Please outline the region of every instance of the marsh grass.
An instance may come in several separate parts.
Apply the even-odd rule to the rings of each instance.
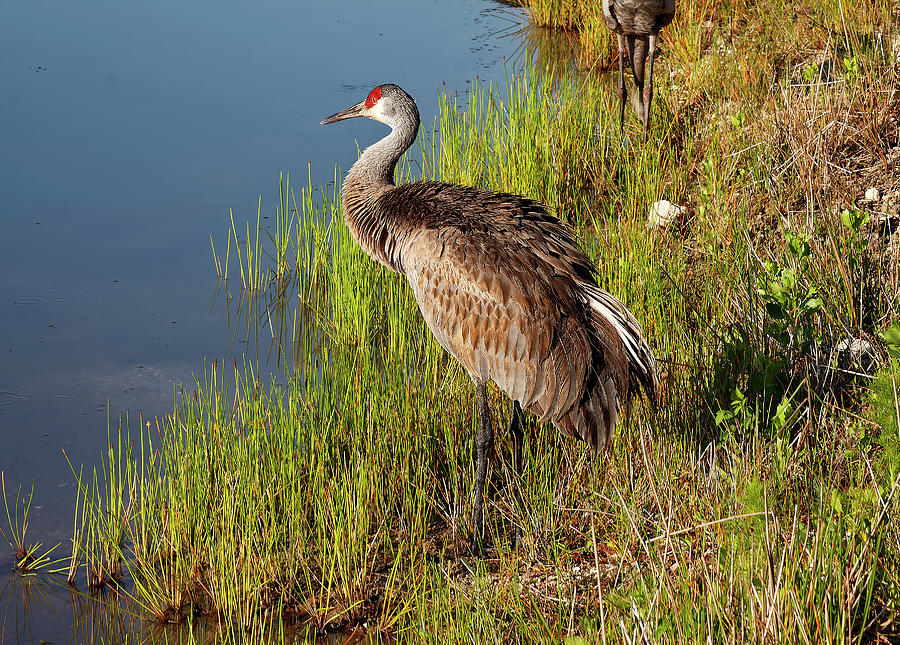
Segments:
[[[32,542],[28,536],[29,518],[32,503],[34,499],[34,484],[25,496],[21,485],[17,488],[11,509],[6,487],[5,473],[0,470],[0,493],[2,493],[6,520],[6,531],[0,525],[0,534],[12,550],[14,555],[16,571],[22,574],[27,574],[43,571],[51,573],[59,573],[59,563],[65,562],[66,558],[54,559],[50,557],[60,544],[46,548],[42,542]]]
[[[659,356],[663,374],[660,401],[637,408],[606,455],[598,456],[529,419],[522,478],[512,475],[509,443],[502,435],[510,404],[494,389],[490,403],[501,434],[489,479],[488,512],[491,549],[483,559],[467,555],[476,417],[470,380],[432,339],[403,280],[364,257],[344,225],[334,185],[296,189],[285,175],[279,183],[274,231],[232,221],[223,254],[213,247],[218,299],[251,349],[244,364],[208,364],[167,417],[110,427],[110,449],[102,468],[80,475],[73,571],[91,584],[114,588],[159,623],[215,619],[239,636],[297,621],[320,631],[364,626],[370,637],[413,642],[556,642],[575,635],[591,642],[848,642],[888,640],[898,633],[898,408],[894,372],[889,367],[872,380],[859,363],[840,364],[836,347],[847,337],[869,340],[881,365],[886,357],[877,334],[896,320],[897,250],[887,195],[878,206],[860,199],[865,186],[897,191],[898,48],[889,7],[825,2],[798,12],[791,3],[757,6],[708,0],[679,6],[679,16],[666,31],[652,129],[645,138],[633,117],[620,137],[611,79],[529,69],[500,87],[475,84],[468,96],[442,95],[440,119],[399,173],[404,179],[432,178],[530,195],[573,224],[597,268],[599,282],[636,313]],[[647,230],[648,206],[662,197],[685,205],[687,214],[668,228]],[[519,525],[525,542],[516,550],[509,539]],[[263,373],[273,354],[284,370]]]

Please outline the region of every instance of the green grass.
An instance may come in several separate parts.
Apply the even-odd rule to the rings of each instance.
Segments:
[[[25,498],[21,486],[17,489],[11,510],[5,482],[5,473],[0,470],[0,493],[2,493],[6,520],[6,531],[0,524],[0,534],[13,551],[16,571],[24,575],[42,571],[57,573],[61,570],[57,566],[67,558],[52,559],[51,554],[60,546],[58,544],[48,548],[39,542],[32,542],[28,536],[29,515],[34,497],[34,485]]]
[[[369,635],[411,642],[559,642],[574,636],[589,642],[868,642],[895,638],[899,625],[897,405],[890,369],[874,379],[856,375],[859,365],[839,365],[834,348],[847,336],[869,339],[883,355],[878,333],[896,320],[897,253],[859,197],[868,185],[898,191],[896,166],[899,46],[888,5],[823,2],[798,12],[790,2],[759,7],[709,0],[679,6],[679,16],[665,32],[650,134],[630,115],[622,140],[611,79],[531,69],[500,87],[476,84],[465,105],[443,95],[438,123],[399,173],[406,180],[425,177],[520,193],[542,200],[574,226],[595,263],[601,285],[622,299],[640,320],[662,363],[662,393],[657,409],[639,408],[602,457],[529,419],[523,475],[514,481],[510,442],[501,434],[489,479],[488,524],[493,547],[483,559],[466,555],[473,484],[474,386],[432,339],[403,280],[370,261],[350,239],[334,191],[281,178],[275,231],[232,218],[229,239],[212,244],[221,300],[252,348],[245,364],[206,364],[197,383],[179,393],[171,416],[112,428],[104,465],[80,478],[72,574],[76,583],[119,589],[144,620],[185,624],[221,620],[227,634],[260,634],[285,622],[308,624],[320,631],[364,626]],[[666,229],[649,231],[645,224],[651,202],[664,198],[686,205],[688,215]],[[503,426],[510,403],[493,389],[494,423]],[[276,379],[259,376],[265,360],[283,367]],[[515,526],[523,527],[524,543],[516,550],[509,542]],[[834,60],[833,76],[821,82],[824,62]],[[515,504],[514,485],[521,486],[524,505]]]

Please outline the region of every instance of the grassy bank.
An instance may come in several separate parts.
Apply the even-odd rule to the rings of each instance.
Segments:
[[[710,47],[720,40],[738,55],[725,63],[737,72],[760,72],[767,82],[772,80],[771,68],[793,63],[811,54],[841,50],[840,39],[865,39],[890,34],[898,13],[896,3],[886,0],[858,3],[841,0],[818,0],[811,2],[780,0],[763,4],[742,2],[738,0],[700,0],[696,2],[676,2],[676,16],[671,26],[663,30],[662,40],[666,43],[665,56],[699,58],[711,52]],[[531,23],[537,33],[548,30],[565,32],[567,40],[576,47],[578,64],[586,68],[598,66],[604,69],[614,64],[617,53],[616,39],[603,22],[602,3],[588,0],[515,0],[527,9]],[[762,69],[746,65],[760,62],[767,63]]]
[[[228,241],[214,246],[221,293],[256,349],[245,365],[208,365],[200,381],[180,394],[171,416],[112,429],[105,467],[81,479],[73,581],[121,589],[146,618],[183,624],[206,616],[258,635],[281,620],[309,623],[320,630],[362,627],[372,636],[411,642],[557,642],[570,635],[591,642],[872,642],[896,635],[900,597],[897,495],[900,461],[894,369],[881,336],[896,321],[897,245],[891,211],[900,201],[897,75],[900,43],[876,6],[827,5],[791,16],[788,6],[744,8],[711,1],[687,6],[666,33],[652,131],[645,140],[634,118],[623,142],[609,78],[554,77],[533,70],[500,88],[478,86],[465,104],[444,95],[439,123],[401,173],[521,193],[543,200],[574,225],[598,269],[600,284],[622,299],[642,323],[664,367],[658,409],[639,408],[602,458],[529,419],[522,480],[513,481],[509,442],[500,436],[489,486],[488,516],[493,546],[484,559],[467,556],[476,416],[472,384],[431,338],[403,281],[369,261],[349,238],[333,188],[282,186],[275,231],[233,225]],[[668,228],[647,230],[648,205],[662,197],[686,206],[686,212]],[[272,346],[285,370],[274,379],[257,372]],[[848,337],[872,344],[872,360],[839,351]],[[495,424],[501,428],[510,404],[493,389]],[[516,550],[508,539],[519,525],[525,542]],[[883,194],[876,203],[861,197],[872,185]],[[514,504],[513,485],[521,486],[523,505]]]

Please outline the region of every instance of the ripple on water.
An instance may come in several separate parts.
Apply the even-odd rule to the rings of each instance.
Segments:
[[[38,305],[46,303],[46,299],[40,296],[17,296],[12,299],[12,303],[18,305]]]
[[[36,294],[25,294],[14,296],[11,300],[11,304],[22,306],[32,306],[51,305],[84,301],[84,296],[77,292],[73,291],[48,289]]]
[[[21,391],[0,387],[0,413],[19,410],[26,405],[28,396]]]

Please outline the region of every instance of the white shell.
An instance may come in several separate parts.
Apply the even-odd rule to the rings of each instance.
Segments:
[[[872,188],[867,189],[865,193],[865,199],[871,201],[876,202],[880,200],[880,193],[879,189],[875,187],[870,187]]]
[[[685,207],[673,203],[667,200],[660,200],[652,204],[649,213],[647,224],[648,229],[667,227],[686,211]]]

